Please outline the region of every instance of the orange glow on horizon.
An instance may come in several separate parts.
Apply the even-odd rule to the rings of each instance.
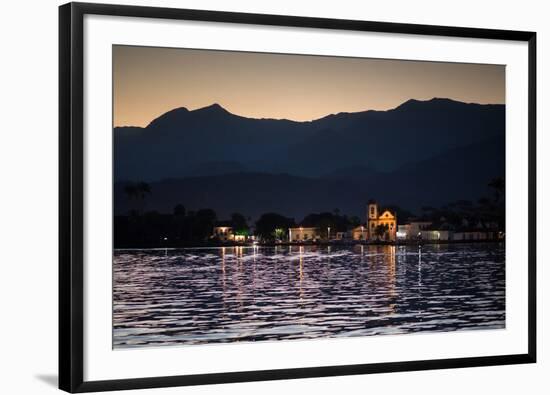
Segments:
[[[267,118],[309,121],[340,112],[357,112],[371,109],[384,110],[393,108],[410,99],[427,100],[436,97],[479,103],[504,103],[505,91],[505,67],[500,65],[466,64],[299,55],[272,54],[224,51],[124,46],[113,46],[114,126],[146,126],[154,119],[172,109],[182,107],[193,110],[217,103],[233,114],[254,118]]]

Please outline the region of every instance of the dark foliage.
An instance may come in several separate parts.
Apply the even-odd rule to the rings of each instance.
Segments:
[[[307,215],[300,224],[301,226],[308,227],[314,227],[319,228],[320,233],[322,237],[327,237],[330,227],[331,237],[333,237],[336,232],[343,232],[347,230],[353,226],[353,222],[346,216],[341,216],[334,213],[324,212],[322,213],[316,213]]]
[[[213,227],[216,221],[216,213],[210,209],[201,209],[196,212],[190,212],[186,215],[182,205],[177,205],[174,210],[174,214],[160,214],[155,211],[147,212],[141,215],[135,211],[127,215],[114,216],[114,240],[115,248],[130,248],[147,247],[200,245],[206,243],[212,232]]]
[[[262,215],[261,215],[256,224],[255,232],[262,240],[267,241],[271,241],[277,238],[281,238],[285,237],[288,233],[288,228],[296,226],[294,219],[288,218],[282,215],[275,213],[267,213]]]

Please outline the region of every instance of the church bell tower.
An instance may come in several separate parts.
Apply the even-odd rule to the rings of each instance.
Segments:
[[[367,218],[368,222],[372,221],[373,220],[377,220],[378,218],[378,206],[376,202],[372,201],[370,201],[368,205],[368,211]]]
[[[378,216],[378,206],[376,202],[372,200],[370,200],[368,204],[367,221],[367,228],[368,234],[369,239],[373,237],[375,228],[377,224]]]

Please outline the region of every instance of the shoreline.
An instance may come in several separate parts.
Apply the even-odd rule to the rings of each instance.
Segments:
[[[465,244],[498,243],[505,243],[505,239],[486,239],[484,240],[418,240],[396,241],[384,242],[386,241],[335,241],[303,242],[294,242],[248,243],[238,243],[234,242],[216,243],[172,244],[137,246],[118,246],[113,248],[113,250],[157,250],[174,249],[197,248],[210,248],[233,247],[265,247],[288,246],[352,246],[356,245],[379,246],[411,246],[434,245]]]

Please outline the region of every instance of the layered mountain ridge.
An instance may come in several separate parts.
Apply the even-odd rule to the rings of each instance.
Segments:
[[[181,203],[191,208],[210,207],[216,209],[223,215],[238,210],[253,217],[269,208],[287,215],[299,216],[302,211],[310,212],[337,208],[350,214],[362,214],[365,200],[371,197],[411,209],[461,199],[476,199],[486,193],[486,186],[490,179],[504,175],[505,106],[464,103],[449,99],[435,98],[427,101],[409,100],[391,110],[333,114],[313,121],[302,122],[280,119],[255,119],[232,114],[217,103],[194,111],[178,107],[153,120],[147,127],[116,127],[114,134],[115,210],[120,213],[128,209],[122,189],[127,181],[144,181],[150,183],[153,191],[148,202],[149,208],[164,212],[171,211],[175,204]]]

